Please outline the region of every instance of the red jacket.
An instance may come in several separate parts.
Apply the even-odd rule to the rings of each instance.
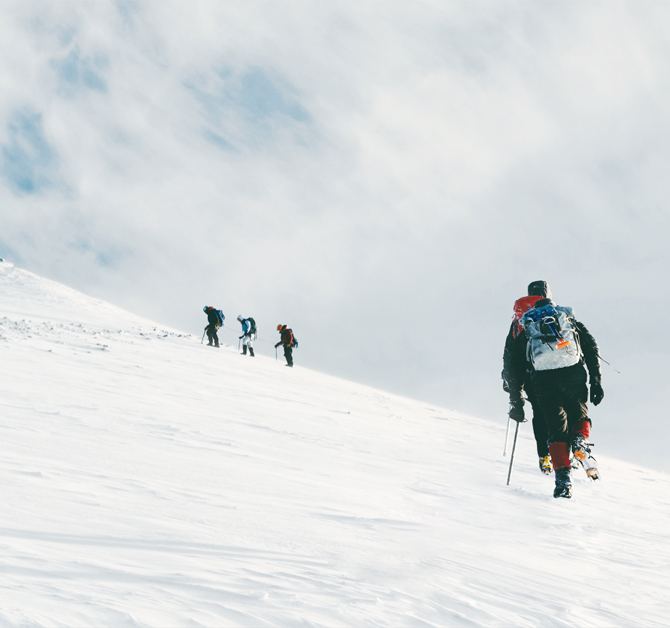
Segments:
[[[292,346],[294,342],[292,331],[285,326],[281,330],[281,339],[277,346],[280,344],[287,346]]]

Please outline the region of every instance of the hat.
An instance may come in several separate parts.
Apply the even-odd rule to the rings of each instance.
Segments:
[[[278,324],[280,325],[277,325],[277,329],[279,332],[282,328],[283,326],[282,324]]]
[[[547,298],[551,298],[552,295],[547,282],[545,281],[540,280],[532,282],[528,285],[528,296],[538,296]]]

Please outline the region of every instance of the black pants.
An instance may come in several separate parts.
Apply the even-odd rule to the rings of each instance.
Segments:
[[[219,341],[217,333],[217,328],[215,324],[210,324],[206,327],[207,337],[208,335],[209,344],[213,344],[218,347],[219,345]]]
[[[524,388],[532,407],[533,415],[532,424],[538,457],[543,458],[549,454],[548,443],[547,424],[534,388],[530,374],[527,374],[524,384]]]
[[[572,439],[572,432],[583,421],[588,419],[588,396],[586,368],[580,363],[574,366],[548,371],[536,371],[532,373],[532,381],[539,404],[540,410],[546,421],[548,443],[561,442],[570,443]]]
[[[284,353],[287,363],[287,365],[293,367],[292,348],[290,345],[286,344],[285,346],[284,344]]]

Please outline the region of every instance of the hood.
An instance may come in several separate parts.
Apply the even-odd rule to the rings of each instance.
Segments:
[[[528,295],[538,296],[551,299],[552,295],[547,282],[539,280],[531,282],[528,286]]]
[[[555,306],[556,305],[552,299],[550,298],[542,298],[535,302],[534,309],[538,309],[547,305]]]

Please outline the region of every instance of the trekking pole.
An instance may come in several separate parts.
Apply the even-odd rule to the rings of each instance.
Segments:
[[[204,340],[204,338],[206,331],[207,327],[205,327],[203,332],[203,336],[201,340],[201,344],[203,344]]]
[[[277,351],[277,347],[275,347],[276,358],[276,362],[278,360],[277,353],[278,353]]]
[[[518,433],[520,424],[517,422],[515,433],[511,455],[510,464],[507,481],[507,485],[509,485],[512,472],[515,451],[517,440]]]
[[[238,353],[239,353],[241,341],[241,339],[238,339]]]
[[[506,432],[503,456],[506,456],[507,448],[508,441],[509,429],[511,419],[508,415],[508,420]]]
[[[619,374],[621,374],[621,372],[619,371],[608,362],[605,360],[598,354],[598,358],[603,362],[609,366],[616,372]]]

